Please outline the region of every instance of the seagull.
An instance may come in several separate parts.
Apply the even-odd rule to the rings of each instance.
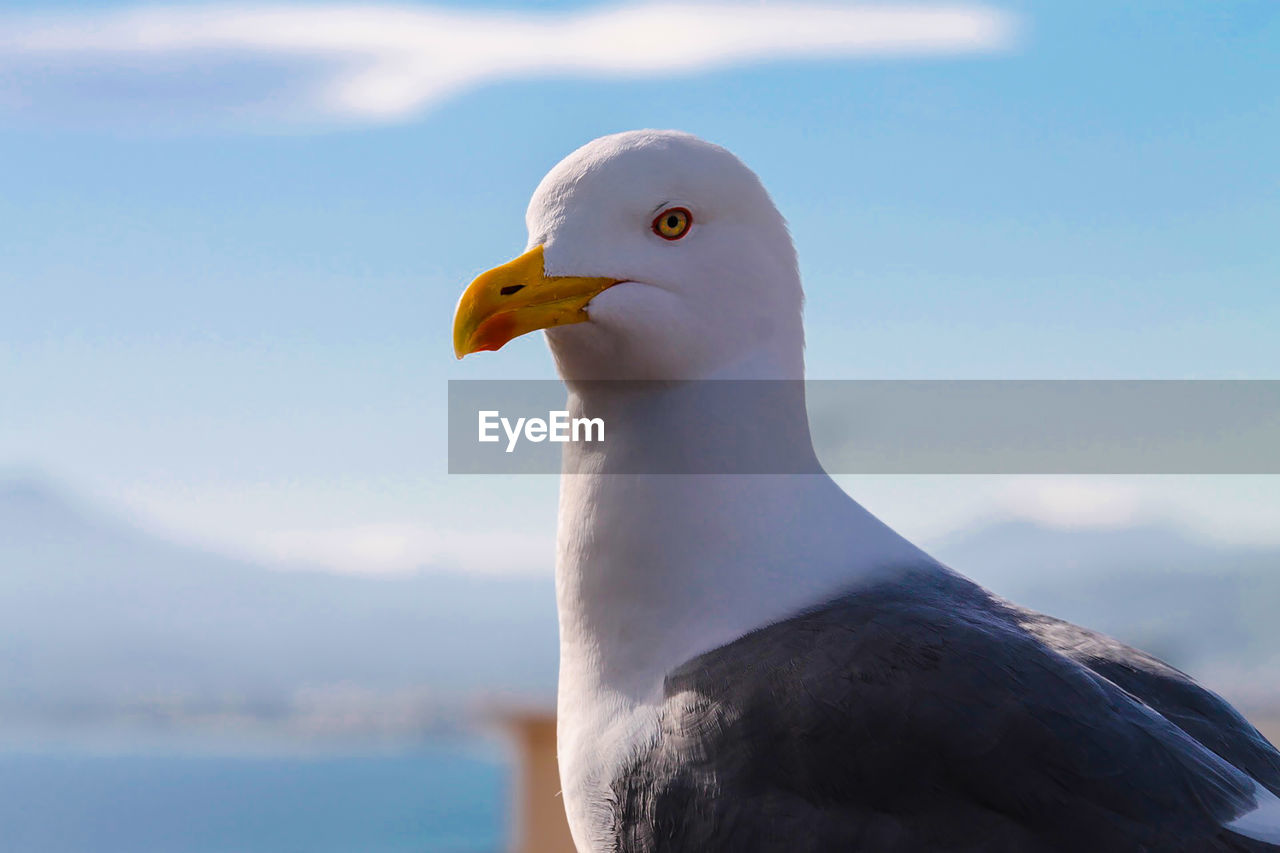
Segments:
[[[682,132],[642,130],[596,138],[557,164],[538,185],[527,210],[528,250],[475,279],[461,296],[453,325],[456,355],[498,349],[517,336],[543,329],[574,413],[603,414],[608,440],[565,444],[559,506],[556,581],[560,634],[558,749],[564,804],[580,851],[1045,851],[1280,851],[1280,753],[1227,702],[1160,660],[1100,634],[1005,601],[931,558],[855,502],[822,470],[813,451],[804,403],[802,287],[788,227],[758,177],[728,150]],[[706,450],[729,470],[647,470],[647,463],[698,460]],[[727,402],[737,428],[707,416],[706,397]]]

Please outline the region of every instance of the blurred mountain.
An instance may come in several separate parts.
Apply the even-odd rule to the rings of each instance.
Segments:
[[[148,730],[265,731],[324,737],[356,733],[401,737],[456,723],[486,703],[552,702],[558,648],[551,578],[473,576],[429,568],[411,576],[355,576],[312,571],[281,571],[164,541],[35,481],[0,483],[0,729],[69,729],[119,724]],[[1280,551],[1231,547],[1189,540],[1171,528],[1151,526],[1104,530],[1056,530],[1018,521],[977,528],[937,545],[932,551],[949,565],[1017,602],[1112,634],[1184,668],[1234,699],[1258,704],[1280,702]]]
[[[74,725],[121,721],[163,726],[202,721],[212,727],[257,720],[317,730],[370,727],[406,731],[432,723],[431,716],[489,694],[548,699],[552,694],[558,660],[553,585],[549,578],[487,577],[428,570],[412,576],[353,576],[311,571],[280,571],[166,542],[33,481],[0,484],[0,721]]]

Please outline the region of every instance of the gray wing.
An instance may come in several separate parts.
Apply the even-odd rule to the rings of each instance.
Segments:
[[[1041,614],[1010,606],[1018,615],[1019,624],[1049,647],[1105,678],[1144,703],[1235,767],[1243,771],[1273,792],[1280,792],[1280,752],[1232,706],[1216,694],[1200,686],[1184,673],[1145,653],[1127,646],[1105,635]]]
[[[919,570],[837,600],[819,609],[766,628],[693,660],[668,677],[660,734],[638,754],[612,786],[614,827],[620,851],[1100,851],[1280,851],[1225,830],[1223,825],[1255,805],[1253,778],[1280,792],[1280,754],[1223,701],[1163,664],[1089,632],[1007,605],[962,578],[937,570]]]

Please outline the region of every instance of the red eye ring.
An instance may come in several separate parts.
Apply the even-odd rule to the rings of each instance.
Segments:
[[[693,214],[685,207],[673,207],[663,211],[656,216],[652,223],[652,229],[654,233],[666,240],[673,241],[683,238],[688,232],[693,222]]]

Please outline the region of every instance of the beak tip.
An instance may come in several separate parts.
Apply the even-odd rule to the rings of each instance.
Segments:
[[[460,360],[477,351],[477,349],[474,345],[474,333],[469,333],[465,330],[460,330],[455,327],[452,344],[453,351],[456,359]]]

